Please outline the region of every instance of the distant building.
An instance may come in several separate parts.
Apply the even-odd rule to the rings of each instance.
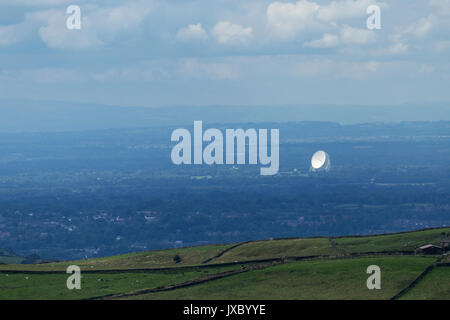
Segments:
[[[441,254],[443,253],[443,249],[442,247],[430,244],[419,247],[417,250],[417,252],[423,254]]]
[[[450,249],[450,239],[447,235],[446,239],[445,237],[444,240],[441,241],[440,246],[445,250],[446,250]]]

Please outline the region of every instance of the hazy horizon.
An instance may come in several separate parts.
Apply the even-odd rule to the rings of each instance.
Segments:
[[[12,100],[0,100],[0,111],[3,115],[0,119],[0,133],[15,132],[40,132],[75,131],[163,126],[174,126],[178,125],[191,126],[194,120],[203,120],[206,124],[221,123],[250,123],[273,122],[273,123],[315,121],[320,122],[333,122],[343,125],[365,123],[386,123],[424,121],[450,121],[450,104],[404,104],[393,106],[323,105],[324,104],[294,105],[226,106],[222,105],[200,106],[168,106],[162,107],[126,106],[50,101]]]

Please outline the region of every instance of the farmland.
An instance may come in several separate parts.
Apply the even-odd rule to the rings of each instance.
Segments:
[[[414,252],[418,246],[428,243],[438,245],[450,228],[439,228],[417,231],[383,235],[328,238],[324,237],[306,238],[276,239],[219,245],[212,245],[154,251],[146,251],[101,258],[36,264],[0,264],[0,299],[148,299],[152,300],[201,299],[281,299],[285,300],[310,299],[366,299],[373,300],[397,298],[404,299],[450,299],[450,278],[447,255],[420,255]],[[77,265],[81,268],[82,286],[80,290],[68,290],[65,283],[69,275],[64,272],[69,265]],[[381,290],[368,290],[366,284],[367,277],[366,268],[372,265],[381,267]],[[416,280],[426,270],[420,279]]]

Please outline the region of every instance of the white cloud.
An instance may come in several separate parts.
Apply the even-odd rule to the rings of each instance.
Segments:
[[[423,37],[430,33],[430,32],[435,26],[437,22],[435,17],[433,15],[429,15],[429,16],[425,18],[421,18],[418,22],[418,23],[411,25],[406,29],[406,32],[418,37]]]
[[[332,29],[339,28],[338,22],[342,20],[360,17],[362,18],[366,17],[366,10],[369,5],[374,4],[384,7],[385,5],[374,0],[348,0],[334,1],[327,5],[320,5],[315,2],[311,2],[307,0],[301,0],[294,3],[286,2],[274,2],[268,5],[266,12],[268,27],[271,34],[281,39],[290,39],[307,34],[317,33]]]
[[[126,29],[132,29],[138,27],[139,25],[146,17],[150,12],[153,6],[153,1],[138,1],[134,2],[129,2],[125,5],[120,6],[116,7],[104,8],[97,10],[91,15],[98,19],[98,27],[106,28],[112,32],[115,32]]]
[[[96,6],[86,6],[82,8],[81,15],[82,22],[81,26],[81,30],[67,30],[66,23],[68,16],[63,10],[42,10],[27,14],[25,23],[31,23],[37,25],[41,25],[39,28],[39,34],[41,38],[50,48],[61,49],[81,49],[100,46],[114,40],[116,36],[136,30],[140,24],[150,12],[152,8],[152,1],[134,1],[122,6],[101,8]]]
[[[376,38],[376,32],[365,29],[354,28],[349,26],[344,26],[341,30],[340,36],[343,43],[350,44],[367,44],[375,42]]]
[[[401,43],[398,43],[391,45],[388,50],[389,53],[394,54],[399,54],[407,52],[408,48],[408,45]]]
[[[340,44],[351,44],[364,45],[369,44],[375,42],[376,38],[375,32],[364,29],[355,28],[344,25],[341,29],[339,35],[337,35],[326,33],[319,39],[313,40],[305,43],[303,46],[313,48],[332,48],[336,47]]]
[[[390,45],[388,48],[376,51],[375,54],[378,55],[394,55],[406,53],[408,50],[408,45],[400,42]]]
[[[320,6],[314,2],[310,2],[306,0],[302,0],[295,3],[272,2],[267,8],[267,18],[269,29],[271,34],[282,39],[290,39],[302,33],[310,32],[318,29],[322,30],[325,26],[317,18],[318,13]]]
[[[321,6],[318,13],[318,18],[324,21],[335,21],[340,20],[349,19],[366,16],[366,10],[368,6],[373,5],[378,5],[381,7],[387,6],[383,3],[379,3],[374,0],[344,0],[342,1],[332,1],[329,5]]]
[[[253,37],[253,31],[251,27],[244,27],[240,25],[231,23],[227,21],[221,21],[216,24],[213,29],[212,33],[220,44],[241,44],[246,42]]]
[[[178,32],[177,35],[177,39],[184,41],[197,40],[203,40],[207,38],[207,34],[200,23],[196,23],[198,24],[190,24],[186,27],[181,28]]]
[[[336,47],[339,43],[339,37],[333,34],[329,34],[327,33],[322,36],[322,38],[315,40],[313,40],[304,44],[305,47],[318,48],[331,48]]]
[[[392,34],[389,38],[390,42],[406,44],[416,42],[417,44],[413,47],[417,50],[422,50],[430,48],[438,52],[446,51],[448,46],[448,35],[450,32],[450,0],[429,0],[428,3],[431,9],[425,16],[418,18],[415,22],[405,25],[397,26]]]
[[[48,47],[56,49],[82,49],[101,45],[104,43],[99,38],[97,33],[92,29],[91,18],[87,16],[82,17],[82,30],[68,30],[66,27],[66,16],[63,12],[56,10],[47,10],[45,11],[41,11],[30,14],[27,17],[34,25],[45,24],[37,29],[41,39]]]

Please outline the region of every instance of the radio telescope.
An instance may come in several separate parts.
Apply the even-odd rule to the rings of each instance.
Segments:
[[[320,151],[315,152],[311,160],[311,166],[310,171],[314,172],[318,172],[323,171],[327,172],[330,170],[331,166],[330,158],[328,154],[324,151],[320,150]]]

